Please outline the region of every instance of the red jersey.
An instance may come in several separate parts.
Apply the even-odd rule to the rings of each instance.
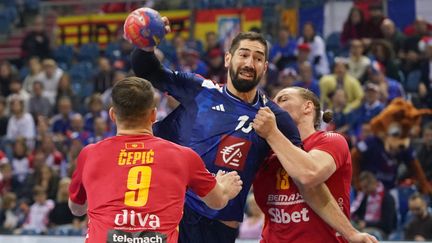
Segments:
[[[88,209],[87,213],[89,217],[87,243],[118,242],[177,242],[178,236],[178,225],[182,216],[185,194],[187,186],[201,197],[206,195],[214,188],[216,180],[205,168],[203,161],[193,150],[150,135],[138,135],[136,136],[116,136],[85,147],[81,152],[77,160],[77,167],[73,175],[70,187],[70,198],[74,203],[83,204],[87,201]]]
[[[344,238],[337,233],[326,223],[307,205],[293,181],[285,171],[275,155],[272,155],[263,165],[260,169],[254,182],[254,192],[257,203],[265,215],[265,222],[261,242],[270,242],[272,243],[281,242],[347,242]],[[346,141],[343,136],[332,132],[328,132],[318,131],[313,134],[303,141],[304,145],[305,151],[316,150],[327,152],[334,158],[337,169],[329,178],[325,183],[326,184],[346,216],[349,217],[349,199],[352,170],[350,152]]]

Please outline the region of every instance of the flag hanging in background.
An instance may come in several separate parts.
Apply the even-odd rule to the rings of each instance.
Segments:
[[[224,43],[230,43],[233,37],[240,31],[247,31],[254,27],[261,28],[262,24],[262,8],[243,8],[241,9],[223,9],[201,10],[197,11],[195,17],[195,30],[194,35],[195,39],[199,40],[203,43],[205,43],[205,34],[208,32],[213,31],[219,34],[219,39]]]
[[[123,23],[129,13],[114,13],[110,14],[94,14],[70,16],[57,18],[57,29],[56,36],[57,44],[78,45],[93,42],[100,44],[103,47],[111,41],[116,40],[123,30]],[[167,35],[166,38],[170,40],[175,33],[180,33],[183,37],[188,38],[190,29],[190,10],[172,10],[168,11],[160,11],[161,16],[168,16],[173,33]]]

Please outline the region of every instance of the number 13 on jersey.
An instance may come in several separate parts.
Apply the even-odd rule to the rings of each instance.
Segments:
[[[129,169],[127,183],[127,187],[128,191],[125,192],[124,203],[125,205],[135,207],[141,207],[147,204],[151,178],[152,170],[150,166],[136,166]]]

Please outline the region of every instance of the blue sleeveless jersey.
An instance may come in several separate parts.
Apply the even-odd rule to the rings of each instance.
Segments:
[[[284,111],[271,101],[267,101],[259,91],[255,104],[246,103],[230,94],[226,89],[218,86],[211,81],[191,73],[175,72],[165,69],[162,76],[157,78],[161,81],[154,85],[161,90],[171,95],[182,104],[163,120],[154,125],[154,131],[155,135],[182,145],[190,147],[199,154],[204,161],[208,170],[212,173],[222,170],[229,171],[236,170],[243,181],[243,188],[237,197],[229,201],[228,205],[223,210],[214,210],[210,208],[194,193],[190,190],[187,191],[186,204],[199,214],[212,219],[242,221],[243,217],[246,198],[257,171],[261,163],[269,153],[270,148],[266,141],[257,135],[252,126],[252,122],[260,107],[267,106],[275,113],[279,128],[295,145],[301,145],[301,140],[297,128],[288,113]]]

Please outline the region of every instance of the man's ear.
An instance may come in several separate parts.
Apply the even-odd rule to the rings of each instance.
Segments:
[[[224,66],[225,68],[229,68],[232,57],[231,53],[228,51],[226,53],[225,51],[224,62]]]
[[[114,108],[112,107],[110,107],[109,112],[109,116],[111,120],[115,123],[116,123],[116,116],[114,110]]]
[[[313,113],[315,112],[315,108],[313,104],[313,102],[308,100],[308,102],[307,100],[304,104],[304,113],[306,114]]]
[[[152,123],[156,122],[157,118],[157,109],[155,106],[155,108],[151,110],[150,116],[151,122]]]

